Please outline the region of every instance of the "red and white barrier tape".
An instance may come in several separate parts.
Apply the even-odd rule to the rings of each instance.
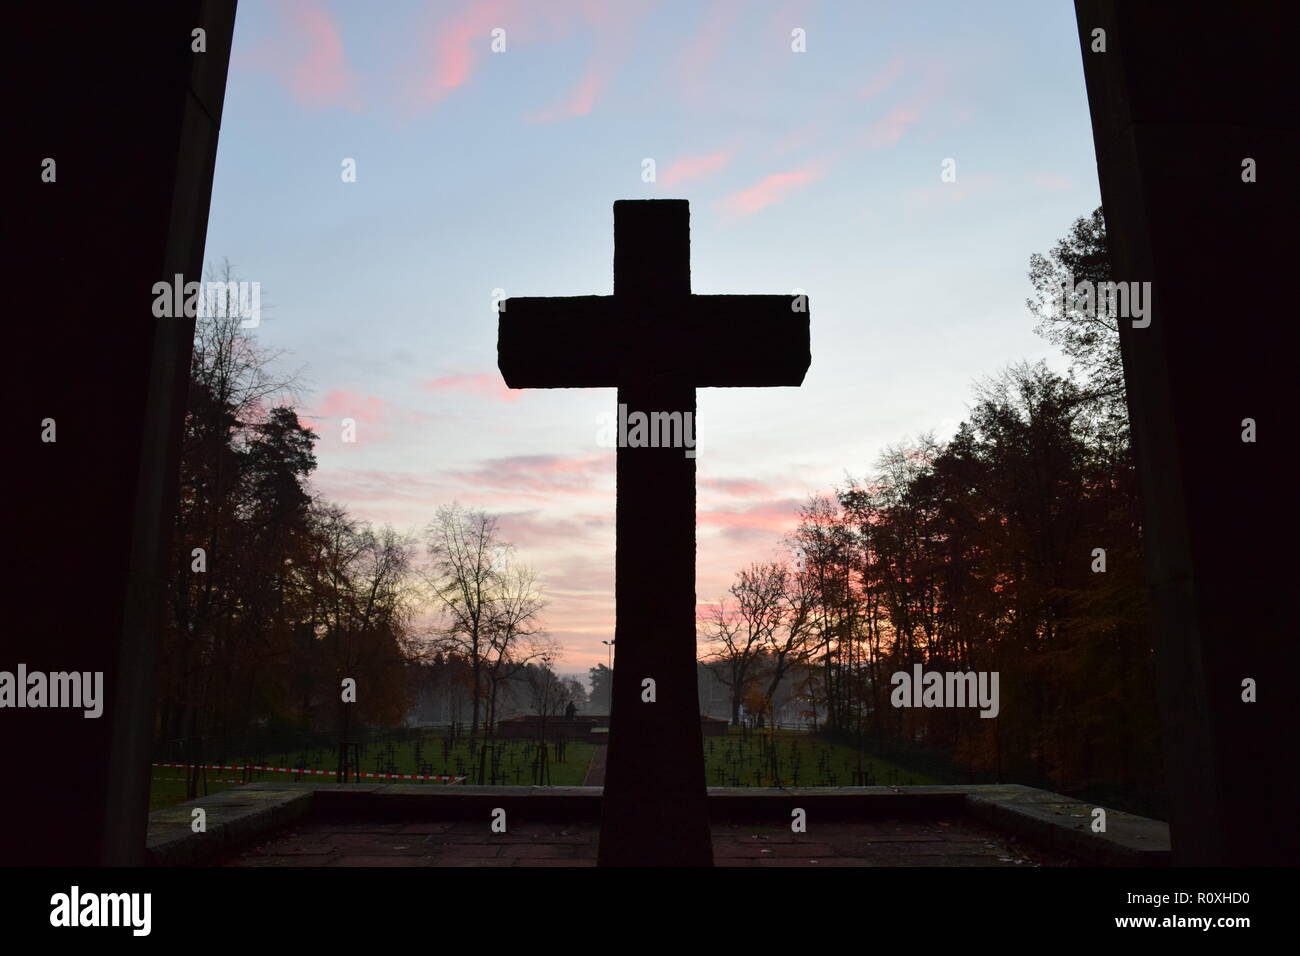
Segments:
[[[222,770],[246,770],[315,775],[338,775],[336,770],[318,770],[246,765],[190,765],[175,763],[152,763],[153,767],[186,768]],[[442,775],[395,774],[354,772],[350,775],[361,777],[390,779],[429,780],[443,780],[459,782],[467,778],[462,776]]]

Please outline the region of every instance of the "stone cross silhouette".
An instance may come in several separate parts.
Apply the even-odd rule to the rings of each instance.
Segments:
[[[690,281],[689,204],[684,200],[615,201],[614,295],[506,299],[499,315],[498,365],[510,388],[616,387],[620,410],[631,423],[640,411],[652,422],[693,421],[696,387],[800,386],[810,362],[807,301],[798,295],[692,295]],[[712,865],[696,669],[695,518],[695,454],[653,435],[646,443],[629,439],[617,448],[615,659],[598,865]]]

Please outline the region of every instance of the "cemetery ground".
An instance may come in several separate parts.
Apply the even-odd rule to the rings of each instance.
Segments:
[[[711,787],[768,787],[772,786],[809,787],[926,785],[955,782],[906,769],[886,760],[805,731],[745,729],[732,726],[726,737],[707,737],[704,742],[706,784]]]
[[[453,738],[440,730],[395,732],[355,745],[359,764],[352,769],[363,773],[463,777],[466,783],[492,785],[527,785],[535,783],[538,743],[528,740],[504,739],[472,741],[466,734]],[[270,749],[244,756],[216,755],[205,761],[213,766],[258,766],[315,772],[299,774],[270,770],[206,769],[206,793],[213,794],[251,782],[265,783],[283,781],[335,782],[339,754],[336,746]],[[586,741],[565,741],[562,748],[549,743],[546,761],[550,786],[581,786],[596,747]],[[186,801],[185,769],[174,766],[153,766],[150,811]],[[405,781],[437,786],[450,784],[451,780]],[[369,783],[381,778],[363,777]]]
[[[462,778],[455,783],[369,777],[345,784],[336,783],[337,745],[261,751],[244,760],[211,757],[211,763],[260,765],[326,771],[317,775],[209,769],[206,793],[186,804],[183,770],[155,766],[148,850],[157,865],[314,866],[587,866],[596,864],[603,796],[598,774],[587,770],[606,745],[574,740],[547,747],[550,786],[536,786],[537,741],[500,738],[487,744],[437,729],[406,729],[355,744],[361,772],[373,774],[440,774]],[[976,784],[936,779],[805,731],[733,729],[727,735],[704,738],[712,857],[718,866],[1168,866],[1168,825],[1116,809],[1108,810],[1108,829],[1099,834],[1093,827],[1093,804],[1046,790],[1015,784]],[[205,809],[205,830],[192,829],[194,806]],[[500,811],[509,817],[503,833],[487,825]],[[796,832],[791,820],[805,818],[808,828]]]
[[[902,768],[890,762],[803,731],[777,730],[774,739],[770,731],[731,727],[727,736],[705,738],[706,783],[711,787],[776,786],[920,785],[953,782]],[[464,784],[519,786],[535,784],[538,746],[534,740],[497,739],[488,743],[487,763],[479,774],[484,740],[472,743],[466,735],[451,741],[442,730],[426,730],[415,734],[405,731],[357,745],[362,773],[415,774],[465,777]],[[337,746],[270,750],[238,757],[219,755],[209,761],[213,766],[293,768],[327,773],[297,774],[271,770],[206,769],[206,793],[213,794],[250,782],[298,781],[335,782]],[[554,742],[548,745],[547,762],[550,786],[582,786],[598,744],[571,739],[559,750]],[[185,770],[179,766],[154,766],[149,809],[156,810],[186,801]],[[410,781],[439,787],[452,781]]]

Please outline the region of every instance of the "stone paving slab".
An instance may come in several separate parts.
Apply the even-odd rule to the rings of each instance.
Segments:
[[[494,865],[522,865],[525,860],[569,861],[577,866],[594,859],[601,792],[599,787],[433,787],[411,784],[258,783],[229,790],[151,814],[148,845],[156,865],[201,865],[239,855],[243,865],[334,865],[339,858],[423,860],[422,865],[461,865],[464,860],[492,860]],[[769,864],[777,860],[857,860],[857,865],[1025,865],[1026,861],[1054,865],[1074,860],[1093,865],[1158,866],[1169,863],[1169,836],[1166,824],[1108,808],[1106,833],[1091,831],[1092,807],[1055,793],[1017,785],[836,788],[708,788],[716,857],[743,865]],[[492,835],[485,822],[496,807],[506,808],[511,831]],[[811,832],[791,834],[788,822],[793,808],[805,810]],[[207,832],[192,832],[192,810],[200,806],[207,812]],[[755,842],[734,842],[730,828],[742,828]],[[566,851],[506,850],[511,847],[570,847]],[[240,855],[239,850],[252,844],[258,849]]]
[[[491,834],[484,823],[457,822],[437,825],[422,824],[394,829],[386,826],[305,821],[252,848],[228,858],[224,865],[261,867],[378,866],[595,866],[599,825],[597,820],[563,824],[524,824],[505,834]],[[984,824],[960,818],[934,821],[889,820],[866,823],[843,821],[810,825],[810,833],[797,834],[777,828],[738,824],[715,824],[712,828],[715,862],[719,866],[973,866],[1024,867],[1076,865],[1074,858],[1033,848]]]

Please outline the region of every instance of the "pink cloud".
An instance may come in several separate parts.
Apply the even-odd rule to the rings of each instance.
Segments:
[[[539,571],[549,594],[563,594],[570,613],[566,615],[566,624],[571,627],[587,627],[594,623],[598,627],[612,625],[614,616],[615,551],[612,524],[606,540],[582,551],[548,555]]]
[[[664,172],[661,178],[663,185],[670,188],[686,180],[704,177],[721,170],[730,162],[732,156],[729,151],[720,151],[706,155],[680,158],[672,163]]]
[[[305,426],[318,435],[322,444],[350,447],[373,444],[391,439],[391,431],[378,423],[392,423],[391,411],[385,401],[377,396],[365,395],[346,389],[335,389],[329,391],[318,405],[305,409],[302,416]],[[343,419],[351,419],[350,440],[343,443]]]
[[[733,596],[725,593],[728,588],[722,588],[725,596],[714,602],[697,602],[696,607],[696,621],[700,628],[700,635],[701,641],[710,626],[717,618],[717,612],[721,606],[724,620],[733,623],[742,620],[739,608],[737,607]]]
[[[415,95],[420,104],[427,106],[435,104],[469,81],[480,58],[490,52],[491,32],[496,27],[506,28],[508,5],[500,0],[479,0],[465,5],[455,14],[435,25],[425,43],[425,58],[415,82]],[[507,31],[507,43],[511,37]]]
[[[308,410],[305,414],[312,418],[351,418],[359,422],[378,423],[385,415],[385,401],[377,396],[364,395],[345,389],[336,389],[328,392],[321,404]]]
[[[305,42],[306,48],[304,55],[289,66],[288,75],[290,89],[300,102],[312,107],[343,106],[353,109],[360,108],[356,76],[348,67],[338,20],[322,6],[302,0],[286,0],[280,7],[297,38]]]
[[[766,483],[750,479],[721,479],[697,478],[697,486],[716,490],[733,497],[754,497],[771,494],[771,488]]]
[[[332,433],[328,429],[323,433],[326,443],[338,445],[343,448],[348,449],[389,441],[392,437],[392,431],[382,426],[370,425],[359,422],[351,432],[351,439],[347,442],[342,442],[342,436],[343,432],[341,427]]]
[[[589,115],[592,110],[598,95],[605,85],[608,78],[600,68],[592,67],[568,96],[557,106],[531,114],[527,118],[529,122],[538,123],[551,122],[561,119]]]
[[[827,125],[823,119],[819,118],[803,124],[778,139],[770,151],[773,156],[779,156],[806,146],[810,143],[821,138]]]
[[[313,477],[313,486],[325,497],[351,506],[357,504],[396,505],[400,503],[427,505],[430,510],[442,501],[450,501],[452,496],[447,488],[435,477],[425,474],[391,471],[333,468],[327,471],[317,471]]]
[[[870,98],[884,91],[894,84],[901,76],[904,70],[904,64],[901,57],[895,57],[869,81],[859,94],[860,98]]]
[[[794,529],[798,522],[798,512],[803,500],[795,498],[785,498],[767,501],[741,510],[701,510],[697,517],[697,524],[702,527],[717,528],[726,536],[747,538],[761,536],[765,538],[774,536],[779,537]]]
[[[909,128],[920,119],[919,108],[911,104],[904,104],[894,109],[871,125],[864,137],[865,144],[874,147],[895,145],[901,140]]]
[[[604,539],[609,548],[609,563],[612,568],[614,533],[614,513],[612,509],[605,515],[584,514],[554,517],[547,511],[535,510],[499,514],[499,525],[505,540],[523,547],[566,545],[581,545],[585,550],[594,544],[596,538]],[[549,575],[555,570],[555,561],[548,561],[546,570]],[[575,578],[568,586],[578,588]]]
[[[824,163],[817,162],[786,172],[769,175],[753,186],[729,195],[720,201],[719,205],[724,211],[737,215],[751,215],[770,205],[781,201],[797,188],[814,181],[825,174]]]
[[[573,87],[556,105],[527,117],[532,122],[546,122],[590,113],[624,57],[623,41],[645,5],[640,2],[603,3],[596,0],[559,0],[546,4],[532,4],[515,0],[473,0],[462,5],[456,12],[426,27],[421,53],[408,86],[417,107],[433,106],[469,83],[492,55],[493,29],[503,28],[507,52],[530,44],[559,42],[569,39],[585,27],[592,33],[592,57]]]
[[[790,0],[774,10],[762,32],[763,45],[772,55],[781,57],[789,61],[792,52],[790,48],[792,30],[797,27],[807,29],[811,26],[810,20],[815,4],[804,0]]]
[[[678,80],[690,101],[697,102],[702,99],[703,76],[708,69],[718,64],[720,51],[725,41],[735,35],[735,25],[741,11],[735,0],[721,0],[710,7],[708,13],[694,31],[692,38],[678,57],[676,68]]]
[[[508,388],[499,372],[454,375],[437,378],[421,383],[420,387],[427,391],[458,391],[495,401],[514,402],[522,395],[522,390]]]
[[[928,68],[918,89],[906,100],[872,123],[865,132],[858,137],[857,144],[875,148],[896,145],[909,130],[919,122],[923,116],[945,91],[947,83],[946,67],[939,64],[932,64]],[[894,81],[890,78],[891,68],[887,67],[873,82],[888,80],[887,86]],[[897,69],[900,75],[902,70],[901,61],[894,61],[899,63]]]
[[[625,48],[635,22],[645,10],[645,4],[628,0],[615,4],[606,3],[602,0],[580,0],[576,11],[592,34],[592,47],[594,51],[584,72],[572,90],[556,105],[529,115],[526,120],[536,123],[547,122],[588,115],[592,112],[598,99],[610,82],[618,65],[625,59]]]
[[[491,491],[496,500],[505,497],[544,501],[560,495],[580,495],[601,490],[599,482],[604,481],[612,490],[615,456],[611,452],[594,455],[569,458],[551,455],[522,455],[488,460],[472,471],[448,471],[447,476],[477,489]]]

